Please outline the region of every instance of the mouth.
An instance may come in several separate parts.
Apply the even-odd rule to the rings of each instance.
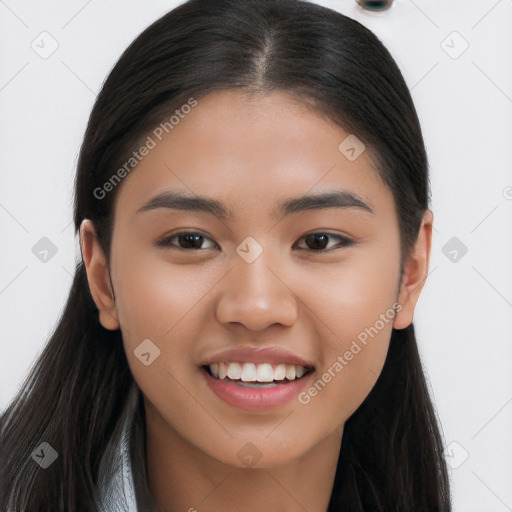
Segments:
[[[314,371],[314,367],[282,363],[278,364],[269,363],[239,362],[226,362],[222,361],[201,366],[214,379],[241,387],[261,389],[271,388],[286,385],[300,380]]]

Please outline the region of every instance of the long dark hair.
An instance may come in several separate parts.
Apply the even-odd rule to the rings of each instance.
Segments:
[[[113,207],[118,187],[101,197],[93,192],[105,184],[139,144],[142,137],[192,98],[199,102],[208,93],[221,90],[238,90],[250,93],[284,91],[294,94],[363,142],[374,157],[381,175],[393,194],[399,219],[403,262],[417,236],[423,212],[429,207],[428,162],[419,122],[409,91],[397,65],[379,39],[361,24],[335,11],[299,0],[190,0],[158,19],[128,47],[107,78],[93,108],[81,148],[76,178],[74,222],[77,234],[83,218],[91,219],[108,259],[112,231]],[[55,330],[19,392],[1,418],[1,470],[2,510],[31,511],[63,511],[96,510],[99,466],[102,455],[118,435],[120,417],[134,383],[123,348],[120,331],[108,331],[101,326],[88,284],[83,262],[78,263],[68,301]],[[450,510],[449,478],[442,453],[443,443],[418,352],[414,329],[413,325],[393,332],[383,371],[365,401],[346,422],[329,511],[432,512]],[[59,461],[43,472],[31,459],[31,452],[42,442],[47,442],[59,453]]]

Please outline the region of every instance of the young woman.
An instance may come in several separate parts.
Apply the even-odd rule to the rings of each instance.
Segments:
[[[83,251],[63,316],[28,379],[1,419],[2,511],[193,511],[426,512],[450,510],[449,487],[440,431],[424,377],[412,323],[415,306],[428,272],[433,217],[429,207],[428,163],[418,119],[408,90],[396,63],[376,36],[357,22],[326,8],[295,0],[190,0],[156,21],[129,46],[108,77],[92,111],[79,158],[75,196],[75,225]]]

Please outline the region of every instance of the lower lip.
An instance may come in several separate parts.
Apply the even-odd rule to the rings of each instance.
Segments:
[[[225,381],[214,378],[203,368],[201,368],[208,385],[217,396],[232,406],[248,410],[261,410],[276,407],[285,403],[291,400],[295,397],[305,388],[314,373],[312,372],[306,375],[301,378],[285,384],[278,385],[274,387],[261,389],[255,388],[243,387],[230,382]]]

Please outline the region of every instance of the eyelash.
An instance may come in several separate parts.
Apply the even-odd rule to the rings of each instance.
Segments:
[[[171,248],[175,250],[189,252],[201,252],[209,249],[188,249],[177,246],[171,243],[172,240],[178,237],[186,235],[198,235],[206,239],[213,241],[208,237],[200,232],[192,231],[184,231],[172,234],[160,240],[156,244],[158,247]],[[322,235],[326,236],[330,239],[334,238],[342,242],[340,248],[349,247],[355,244],[355,241],[347,237],[337,234],[319,231],[319,232],[308,233],[299,239],[300,240],[306,239],[308,237],[316,235]],[[305,249],[319,254],[332,252],[332,249],[315,250],[313,249]]]

